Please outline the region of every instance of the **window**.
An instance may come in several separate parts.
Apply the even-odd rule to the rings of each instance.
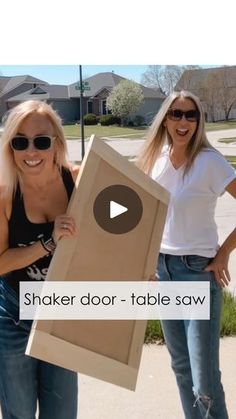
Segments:
[[[93,113],[93,102],[92,101],[88,101],[87,104],[87,113]]]
[[[102,115],[111,114],[111,111],[107,109],[106,104],[106,99],[102,100],[101,101],[101,113]]]

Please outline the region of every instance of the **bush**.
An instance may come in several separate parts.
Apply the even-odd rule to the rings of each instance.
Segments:
[[[221,336],[232,336],[236,335],[236,297],[228,291],[223,291],[223,304],[221,316]]]
[[[145,118],[141,115],[136,115],[133,120],[135,126],[140,126],[145,125],[146,121],[145,123]]]
[[[228,291],[223,291],[223,303],[221,315],[221,324],[220,333],[221,337],[226,336],[236,336],[236,297]],[[161,326],[160,320],[148,320],[147,327],[145,337],[145,343],[154,343],[158,341],[161,343],[164,343],[164,338]]]
[[[91,114],[86,114],[83,119],[84,119],[84,124],[87,125],[96,125],[97,123],[97,118],[95,114],[89,113]]]
[[[119,125],[121,124],[121,120],[120,118],[110,114],[106,115],[104,115],[100,117],[100,122],[102,126],[104,126],[115,125],[115,124]]]
[[[145,343],[154,343],[158,341],[161,341],[161,343],[164,343],[164,338],[161,326],[160,320],[149,320],[147,324],[147,326],[145,336]]]
[[[147,124],[150,125],[151,125],[157,113],[158,112],[148,112],[147,114],[146,112],[145,119]]]

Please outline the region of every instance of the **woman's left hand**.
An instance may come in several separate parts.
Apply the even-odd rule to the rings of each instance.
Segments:
[[[148,281],[158,281],[159,278],[158,277],[157,273],[154,273],[150,275]]]
[[[217,282],[221,287],[226,287],[229,283],[231,279],[230,276],[228,269],[229,254],[224,251],[220,248],[212,262],[206,267],[204,271],[209,272],[209,271],[213,271]]]

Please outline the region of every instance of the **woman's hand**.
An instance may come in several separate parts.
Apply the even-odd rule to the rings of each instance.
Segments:
[[[76,235],[77,231],[75,222],[74,218],[66,214],[62,214],[62,215],[57,216],[54,223],[54,229],[52,235],[54,242],[57,244],[59,240],[63,237],[72,237]]]
[[[231,279],[230,276],[228,269],[229,253],[220,248],[212,262],[206,267],[204,271],[209,272],[209,271],[213,271],[217,282],[221,287],[224,287],[228,285]]]
[[[159,279],[157,273],[152,273],[154,274],[150,275],[148,281],[158,281]]]

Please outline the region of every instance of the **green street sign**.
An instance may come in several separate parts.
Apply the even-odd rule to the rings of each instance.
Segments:
[[[91,89],[89,85],[89,82],[83,82],[82,85],[82,90],[85,91],[90,91]],[[79,83],[75,85],[75,90],[80,90],[80,85]]]

